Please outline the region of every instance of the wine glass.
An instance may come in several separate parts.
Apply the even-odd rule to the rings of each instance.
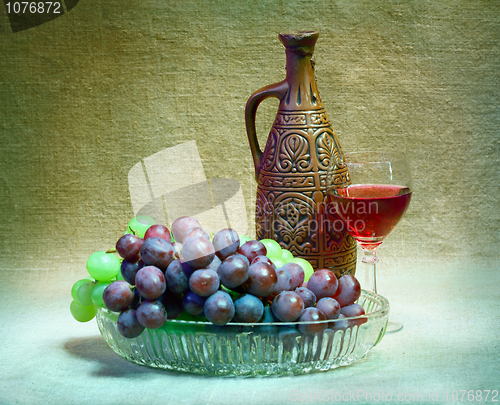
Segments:
[[[408,162],[404,153],[383,151],[379,152],[354,152],[337,155],[331,161],[327,172],[326,187],[328,198],[328,209],[330,224],[330,228],[337,231],[341,228],[346,230],[357,242],[362,249],[364,256],[362,260],[365,264],[368,285],[364,288],[370,289],[377,294],[376,271],[376,264],[379,260],[377,253],[377,249],[403,216],[409,205],[412,193],[412,178]],[[394,321],[389,321],[386,333],[396,332],[402,329],[402,324]]]

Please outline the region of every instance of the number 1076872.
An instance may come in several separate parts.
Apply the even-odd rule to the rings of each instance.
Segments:
[[[14,13],[15,14],[59,14],[63,12],[63,10],[60,2],[5,2],[8,14]]]

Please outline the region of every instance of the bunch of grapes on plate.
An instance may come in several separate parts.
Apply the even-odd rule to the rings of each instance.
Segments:
[[[329,328],[334,329],[345,328],[365,322],[365,318],[354,318],[365,314],[363,307],[356,302],[361,292],[360,284],[354,276],[345,275],[339,279],[328,269],[314,270],[305,259],[295,258],[275,241],[269,239],[258,241],[244,236],[229,228],[223,229],[210,236],[193,216],[180,217],[173,222],[170,230],[145,215],[133,218],[125,234],[119,238],[114,249],[92,253],[87,262],[88,278],[77,281],[72,288],[73,301],[69,307],[75,320],[82,322],[93,320],[97,306],[118,313],[117,328],[125,338],[138,337],[145,328],[154,329],[162,327],[168,319],[208,321],[220,327],[229,323],[253,323],[296,322],[301,333],[317,333]]]

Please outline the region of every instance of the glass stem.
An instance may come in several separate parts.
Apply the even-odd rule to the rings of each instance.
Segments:
[[[365,288],[374,292],[377,293],[376,272],[376,265],[380,258],[376,254],[376,248],[373,249],[363,249],[363,253],[364,255],[362,261],[365,265]]]

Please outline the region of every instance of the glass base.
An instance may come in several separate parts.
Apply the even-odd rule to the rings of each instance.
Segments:
[[[398,332],[402,330],[403,326],[400,322],[396,321],[388,321],[388,323],[385,334],[389,334]]]

